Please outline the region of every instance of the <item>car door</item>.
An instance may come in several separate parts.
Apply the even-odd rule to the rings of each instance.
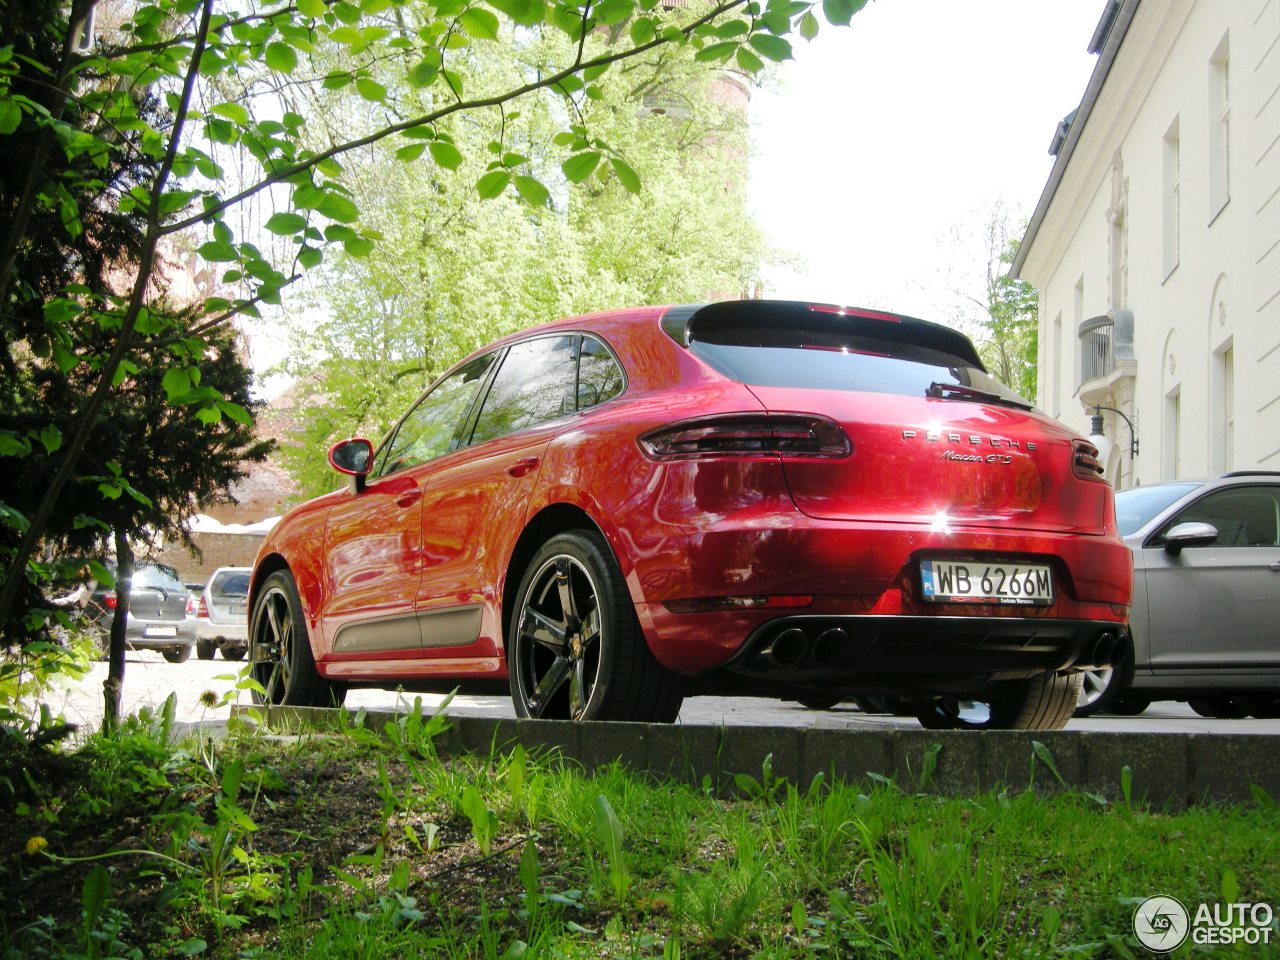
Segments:
[[[493,352],[477,358],[440,381],[403,417],[375,458],[374,468],[364,484],[348,489],[327,514],[325,536],[326,601],[323,628],[333,655],[355,657],[377,652],[397,651],[406,656],[420,656],[422,638],[414,611],[423,564],[423,488],[448,457],[462,445],[462,433],[497,355]]]
[[[1246,670],[1280,662],[1280,486],[1242,485],[1217,489],[1181,510],[1151,537],[1140,551],[1138,575],[1146,577],[1151,667],[1157,672],[1218,668]],[[1188,522],[1210,523],[1218,530],[1218,539],[1208,546],[1188,547],[1173,556],[1165,550],[1162,537],[1176,525]]]
[[[575,413],[577,353],[581,338],[576,334],[555,334],[515,342],[506,351],[484,399],[467,432],[468,449],[455,456],[424,483],[422,571],[418,606],[424,646],[440,651],[439,656],[457,656],[456,648],[481,641],[483,648],[470,651],[469,656],[497,656],[501,647],[501,625],[494,619],[484,623],[486,609],[494,617],[497,607],[497,579],[523,526],[528,501],[547,445],[566,425],[563,419]]]

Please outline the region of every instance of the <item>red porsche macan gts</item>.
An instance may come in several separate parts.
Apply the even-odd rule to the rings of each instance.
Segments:
[[[434,691],[508,683],[518,717],[671,722],[687,694],[737,693],[830,704],[853,694],[891,695],[911,704],[926,727],[1058,728],[1076,707],[1080,670],[1109,664],[1130,603],[1131,557],[1116,531],[1112,497],[1091,445],[987,375],[970,341],[950,328],[894,314],[792,302],[745,301],[618,311],[562,320],[507,337],[455,365],[405,414],[379,446],[358,438],[335,444],[328,457],[350,485],[290,511],[267,538],[256,561],[250,599],[250,656],[269,703],[334,704],[353,683]]]

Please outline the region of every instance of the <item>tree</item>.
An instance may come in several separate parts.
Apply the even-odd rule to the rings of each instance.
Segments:
[[[312,397],[303,427],[283,449],[283,460],[306,497],[331,490],[335,479],[320,453],[337,440],[355,434],[382,436],[399,413],[444,369],[473,348],[533,322],[609,306],[718,299],[750,289],[766,256],[765,245],[746,208],[746,112],[718,101],[726,80],[677,49],[639,59],[600,81],[602,98],[581,104],[581,118],[624,153],[642,181],[635,194],[615,180],[588,179],[582,186],[564,190],[546,205],[530,206],[508,196],[484,202],[470,186],[483,171],[483,159],[472,159],[453,172],[399,161],[391,147],[373,148],[347,160],[347,183],[368,224],[387,238],[366,256],[332,255],[316,274],[308,310],[295,319],[288,370],[301,381],[300,391]],[[557,123],[544,112],[527,110],[507,119],[506,132],[537,168],[553,165]],[[455,123],[450,133],[469,158],[484,158],[486,131]],[[321,98],[310,113],[332,116],[334,107]]]
[[[1038,328],[1038,293],[1030,284],[1010,276],[1008,270],[1016,256],[1021,235],[1025,232],[1025,222],[1015,228],[1003,203],[996,203],[986,214],[979,236],[970,238],[963,244],[974,255],[975,263],[967,272],[964,286],[956,292],[977,309],[958,318],[961,323],[971,327],[979,354],[992,374],[1026,398],[1034,400],[1036,391]]]
[[[30,515],[10,520],[25,528],[9,559],[0,600],[0,622],[8,626],[18,592],[35,571],[29,564],[126,364],[139,365],[139,338],[167,332],[175,343],[188,342],[234,315],[279,302],[282,291],[337,243],[358,254],[378,238],[359,226],[360,212],[341,180],[344,155],[398,135],[415,158],[447,168],[458,164],[461,153],[439,124],[453,115],[492,120],[496,147],[475,187],[486,198],[511,192],[535,207],[548,201],[547,175],[504,141],[503,118],[518,101],[553,93],[564,121],[559,143],[568,155],[559,169],[571,181],[587,167],[603,167],[632,190],[639,186],[634,172],[617,151],[578,118],[579,103],[598,94],[596,82],[613,66],[667,44],[691,45],[702,63],[734,62],[749,73],[790,56],[790,32],[817,33],[816,4],[792,0],[724,0],[705,7],[662,6],[655,0],[488,0],[488,4],[455,0],[415,6],[423,26],[411,32],[402,16],[408,0],[305,0],[243,11],[208,0],[162,0],[136,9],[117,42],[81,56],[75,48],[91,2],[75,0],[68,16],[51,25],[63,42],[58,68],[46,82],[51,94],[43,103],[15,88],[13,78],[22,65],[8,46],[0,56],[0,135],[31,137],[30,175],[15,200],[0,250],[0,303],[8,303],[11,285],[27,282],[14,272],[34,211],[59,206],[67,223],[79,214],[49,157],[93,158],[121,149],[120,131],[137,133],[137,150],[154,165],[146,179],[115,199],[119,212],[140,214],[146,224],[126,296],[74,283],[46,302],[44,317],[53,357],[92,365],[97,382],[67,436],[60,436],[50,483]],[[235,296],[207,299],[201,323],[184,332],[160,322],[148,308],[162,240],[190,230],[209,231],[200,255],[227,268],[222,281],[239,286]],[[347,90],[362,112],[359,126],[341,129],[324,150],[304,146],[305,117],[289,108],[291,90],[315,85]],[[529,64],[508,82],[467,73],[486,44],[522,44],[526,36],[558,33],[568,38],[566,59]],[[263,226],[288,244],[292,256],[277,265],[254,241],[236,237],[227,216],[267,190],[278,207]],[[423,92],[422,105],[398,102],[374,76],[375,65],[395,65],[407,87]],[[823,0],[822,11],[830,23],[847,24],[866,0]],[[246,186],[235,185],[216,156],[221,146],[237,149]],[[165,122],[151,123],[140,107],[138,91],[154,91],[168,113]],[[68,102],[103,123],[92,133],[64,120]],[[313,71],[309,65],[314,51],[341,52],[341,70]],[[102,349],[73,335],[85,323],[109,333]],[[231,409],[203,397],[190,402],[220,418]],[[621,42],[606,46],[601,31],[615,29]],[[174,379],[171,402],[187,396]]]

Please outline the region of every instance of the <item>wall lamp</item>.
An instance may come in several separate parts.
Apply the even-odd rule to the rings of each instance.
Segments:
[[[1105,436],[1102,412],[1106,411],[1114,413],[1122,419],[1128,427],[1130,435],[1129,451],[1131,460],[1135,460],[1139,452],[1139,440],[1132,420],[1121,411],[1113,407],[1095,405],[1093,414],[1091,418],[1090,439],[1099,449],[1100,457],[1104,464],[1112,445],[1111,441]]]

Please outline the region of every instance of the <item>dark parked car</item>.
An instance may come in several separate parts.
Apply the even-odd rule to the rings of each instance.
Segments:
[[[188,617],[188,592],[174,568],[163,564],[140,564],[133,571],[126,624],[126,641],[129,648],[159,650],[170,663],[183,662],[189,658],[196,635],[195,620]],[[115,588],[99,587],[93,591],[87,611],[104,642],[112,622],[117,601]]]
[[[247,604],[251,567],[221,567],[214,571],[197,601],[196,618],[197,629],[196,654],[199,659],[210,660],[219,649],[227,660],[242,660],[247,648]]]
[[[1077,713],[1083,715],[1104,710],[1135,714],[1157,699],[1187,700],[1201,715],[1217,717],[1280,717],[1280,474],[1236,472],[1217,479],[1164,482],[1122,491],[1115,496],[1120,531],[1133,552],[1135,575],[1130,631],[1116,669],[1091,674]]]
[[[296,508],[268,534],[256,562],[250,596],[250,659],[271,703],[331,704],[353,683],[445,690],[485,682],[507,684],[520,717],[672,721],[685,694],[732,693],[817,701],[863,692],[904,696],[926,726],[1060,728],[1075,709],[1081,669],[1109,663],[1129,611],[1131,560],[1116,531],[1112,497],[1091,445],[987,375],[970,341],[951,328],[893,314],[802,303],[756,301],[639,309],[567,319],[507,337],[463,360],[440,378],[377,446],[363,438],[336,443],[328,455],[349,486]],[[971,699],[988,707],[976,720],[961,705]]]

